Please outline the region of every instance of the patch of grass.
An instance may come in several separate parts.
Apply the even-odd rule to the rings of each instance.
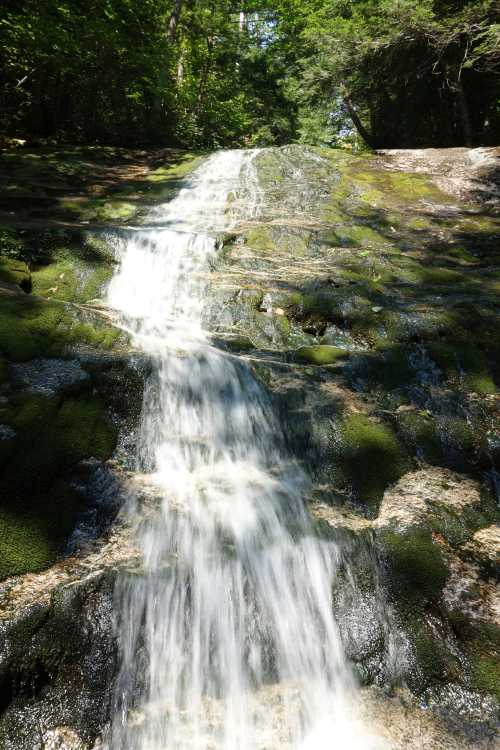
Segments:
[[[60,435],[60,447],[71,458],[71,462],[77,462],[91,456],[103,460],[110,456],[116,442],[116,430],[107,422],[104,404],[97,400],[88,398],[67,400],[61,406],[54,423],[54,428]]]
[[[32,283],[31,280],[30,272],[26,264],[21,260],[3,256],[0,255],[0,280],[10,284],[19,286],[23,291],[30,292]]]
[[[4,256],[4,257],[17,259],[21,257],[24,246],[24,244],[20,237],[18,232],[10,228],[0,226],[0,255]]]
[[[58,251],[50,263],[33,267],[32,277],[33,293],[39,295],[64,301],[85,302],[98,297],[103,287],[110,280],[114,268],[110,262],[89,263],[81,259],[75,253],[69,250]]]

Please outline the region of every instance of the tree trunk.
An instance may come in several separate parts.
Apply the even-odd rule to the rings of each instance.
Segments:
[[[367,131],[360,119],[355,108],[349,93],[345,84],[342,84],[342,92],[343,100],[352,121],[359,134],[369,147],[376,148],[376,138]]]
[[[172,12],[169,19],[167,36],[169,43],[174,43],[176,38],[177,28],[180,16],[182,10],[183,0],[174,0],[174,4]]]
[[[182,85],[184,78],[184,74],[185,70],[184,65],[185,56],[184,54],[184,50],[182,50],[178,61],[176,78],[179,85]]]
[[[460,78],[458,78],[455,89],[457,94],[460,117],[465,146],[473,147],[473,136],[467,100],[462,82]]]

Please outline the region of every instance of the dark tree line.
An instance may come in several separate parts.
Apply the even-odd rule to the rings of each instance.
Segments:
[[[352,139],[354,131],[371,146],[445,145],[498,143],[500,137],[500,9],[497,2],[428,0],[279,0],[274,3],[250,0],[3,0],[0,12],[0,130],[9,136],[123,144],[173,144],[210,147],[237,144],[268,144],[296,140],[332,144]]]

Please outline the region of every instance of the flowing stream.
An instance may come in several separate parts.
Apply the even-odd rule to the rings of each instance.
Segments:
[[[137,539],[143,558],[143,570],[122,575],[119,588],[121,666],[115,693],[115,713],[106,746],[112,750],[179,750],[364,749],[379,746],[354,716],[355,685],[343,651],[332,607],[331,591],[341,554],[334,543],[316,539],[302,499],[308,480],[288,453],[268,396],[245,363],[213,347],[202,325],[203,307],[210,293],[210,269],[217,252],[216,234],[258,215],[264,197],[259,187],[255,162],[259,151],[218,152],[205,160],[175,199],[152,212],[148,228],[132,231],[120,243],[121,264],[109,288],[109,304],[121,313],[124,327],[132,331],[136,343],[153,361],[153,372],[147,384],[137,451],[137,471],[145,475],[151,501],[140,507],[131,498],[129,512],[142,515]]]

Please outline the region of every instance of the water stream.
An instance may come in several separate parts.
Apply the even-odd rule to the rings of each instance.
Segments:
[[[137,451],[137,471],[147,476],[152,498],[147,513],[130,500],[130,513],[143,513],[138,540],[144,562],[142,571],[122,576],[118,585],[121,665],[115,692],[115,714],[105,746],[113,750],[174,750],[366,749],[379,746],[356,719],[354,709],[356,686],[343,650],[332,607],[332,587],[339,563],[339,548],[315,536],[302,499],[308,479],[287,453],[279,424],[268,397],[245,363],[214,348],[202,325],[203,307],[210,294],[210,268],[217,251],[216,234],[258,215],[263,199],[254,165],[258,151],[224,151],[206,158],[176,198],[153,212],[147,229],[132,231],[119,243],[121,263],[109,289],[109,304],[121,313],[124,327],[133,332],[135,344],[151,358],[154,370],[147,384]]]

